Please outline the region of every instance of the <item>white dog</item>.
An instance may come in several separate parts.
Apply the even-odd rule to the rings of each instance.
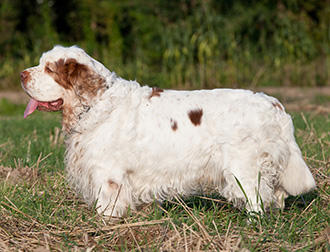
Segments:
[[[315,182],[309,169],[306,165],[294,137],[294,130],[291,118],[277,99],[263,94],[244,90],[221,89],[192,91],[163,90],[146,86],[141,87],[137,82],[124,80],[89,56],[80,48],[55,46],[53,50],[43,54],[38,66],[24,70],[21,74],[22,87],[31,98],[24,115],[26,117],[37,109],[49,111],[62,111],[62,126],[66,136],[66,160],[69,180],[89,204],[97,201],[98,211],[107,216],[119,217],[124,216],[129,206],[133,210],[141,204],[150,202],[155,199],[161,201],[176,194],[191,195],[207,184],[214,186],[220,194],[240,207],[244,207],[249,211],[260,211],[262,203],[264,208],[284,206],[284,199],[290,194],[295,196],[315,189]]]

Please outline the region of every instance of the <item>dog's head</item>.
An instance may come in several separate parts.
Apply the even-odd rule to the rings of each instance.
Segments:
[[[63,119],[65,119],[65,111],[77,113],[84,108],[91,106],[94,98],[102,94],[108,88],[107,83],[107,79],[113,74],[101,64],[89,56],[81,49],[75,46],[69,47],[55,46],[53,49],[43,54],[39,65],[25,70],[21,72],[21,85],[31,99],[24,113],[24,118],[33,113],[36,109],[46,111],[54,111],[63,110]]]

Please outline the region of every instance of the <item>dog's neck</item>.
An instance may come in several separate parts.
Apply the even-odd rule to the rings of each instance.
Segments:
[[[97,91],[96,96],[86,97],[78,94],[73,90],[67,94],[64,98],[64,103],[62,107],[62,129],[67,136],[76,132],[79,132],[78,126],[81,120],[83,120],[89,112],[100,100],[104,99],[103,97],[104,93],[108,91],[116,82],[117,75],[113,72],[105,77],[105,85]],[[104,95],[109,95],[108,93]]]

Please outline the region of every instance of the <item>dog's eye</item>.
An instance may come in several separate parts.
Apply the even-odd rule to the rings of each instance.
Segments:
[[[45,71],[48,73],[52,73],[53,72],[49,67],[45,67]]]

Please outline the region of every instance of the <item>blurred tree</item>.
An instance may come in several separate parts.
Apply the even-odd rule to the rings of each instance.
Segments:
[[[7,53],[12,51],[12,45],[17,39],[19,31],[15,30],[17,29],[18,19],[18,12],[15,8],[13,4],[12,0],[2,0],[0,7],[0,59],[3,60],[3,59]]]
[[[256,83],[266,69],[273,69],[279,75],[275,78],[281,79],[287,69],[296,69],[299,78],[291,81],[298,82],[306,80],[304,71],[294,66],[299,66],[318,63],[325,67],[312,70],[317,74],[316,81],[317,85],[325,85],[329,78],[327,65],[330,48],[330,0],[295,0],[285,1],[263,0],[243,0],[229,1],[207,0],[156,0],[152,1],[140,0],[24,0],[0,0],[0,58],[4,64],[14,59],[23,60],[27,64],[43,51],[48,50],[55,44],[71,45],[76,44],[84,48],[93,56],[110,65],[130,65],[130,70],[136,75],[148,79],[163,74],[169,84],[184,85],[191,87],[211,87],[228,83]],[[13,71],[0,70],[0,79]]]

